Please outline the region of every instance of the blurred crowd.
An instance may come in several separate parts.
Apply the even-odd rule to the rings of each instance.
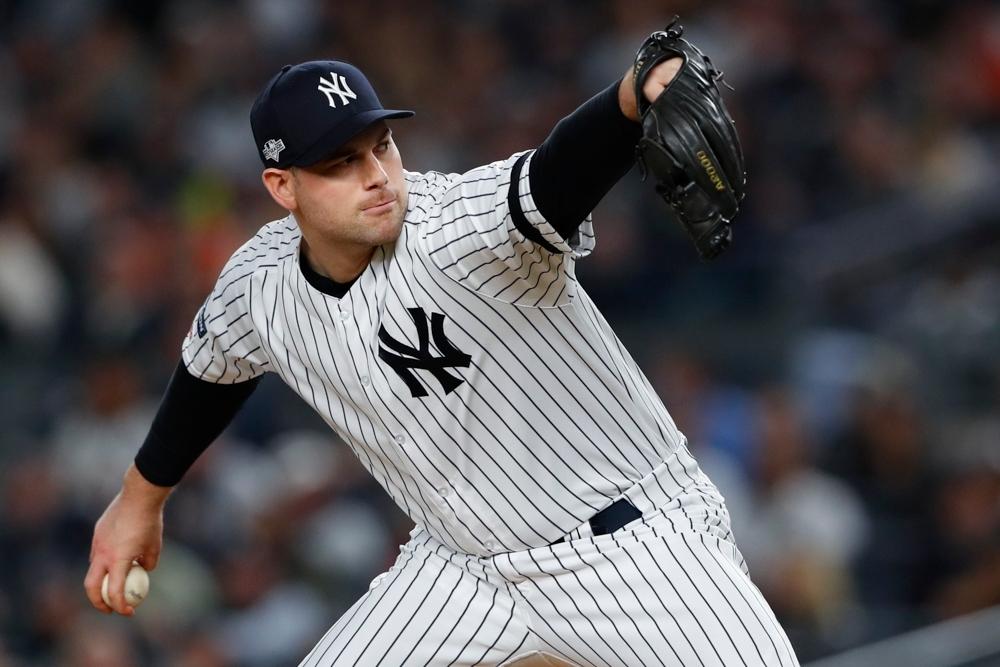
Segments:
[[[750,187],[729,253],[705,266],[648,186],[631,173],[595,212],[598,251],[579,266],[580,278],[646,372],[731,507],[736,536],[754,577],[805,660],[1000,602],[1000,9],[995,2],[949,0],[740,0],[726,3],[638,0],[373,0],[347,3],[318,0],[7,0],[0,13],[0,667],[73,666],[277,667],[295,662],[392,561],[412,526],[322,423],[276,379],[266,378],[227,433],[196,463],[167,505],[165,549],[147,600],[133,619],[101,616],[82,593],[91,531],[143,439],[192,317],[230,253],[266,221],[283,216],[262,189],[247,114],[256,91],[282,64],[321,58],[349,59],[366,71],[388,107],[416,109],[418,116],[395,126],[406,168],[461,171],[540,143],[557,120],[624,73],[641,38],[679,12],[691,39],[710,55],[735,90],[727,95],[746,150]]]

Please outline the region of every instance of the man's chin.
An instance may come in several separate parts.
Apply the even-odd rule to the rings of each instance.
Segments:
[[[394,242],[400,235],[403,223],[403,217],[399,211],[392,211],[388,214],[378,216],[369,221],[378,240],[377,244],[381,245]]]

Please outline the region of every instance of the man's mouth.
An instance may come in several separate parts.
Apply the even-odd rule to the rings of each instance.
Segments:
[[[373,204],[362,209],[365,213],[372,214],[380,214],[389,211],[398,199],[394,196],[392,197],[383,199]]]

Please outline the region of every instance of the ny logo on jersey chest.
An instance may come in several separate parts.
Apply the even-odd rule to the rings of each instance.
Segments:
[[[464,379],[457,377],[446,370],[447,368],[468,367],[471,361],[471,356],[460,351],[449,341],[444,332],[444,314],[431,312],[430,325],[430,334],[433,338],[435,347],[441,352],[441,356],[434,356],[429,346],[430,341],[429,337],[427,317],[423,307],[407,308],[416,328],[419,347],[413,347],[393,338],[382,324],[378,335],[382,344],[379,349],[378,356],[395,371],[406,384],[414,398],[427,396],[428,392],[413,370],[428,370],[441,385],[445,394],[450,393],[463,383]]]

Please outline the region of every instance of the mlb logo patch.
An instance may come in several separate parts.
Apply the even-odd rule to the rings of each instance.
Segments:
[[[196,322],[196,331],[199,338],[204,338],[207,333],[207,327],[205,317],[205,308],[204,305],[200,311],[199,311]]]

